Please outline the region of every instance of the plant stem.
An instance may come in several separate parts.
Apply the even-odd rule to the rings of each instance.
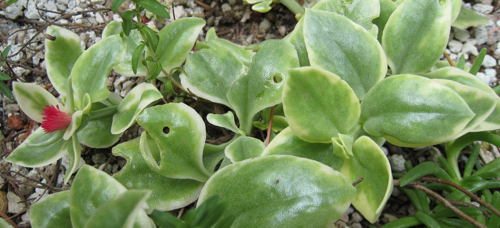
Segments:
[[[113,105],[115,106],[110,106],[105,108],[93,111],[90,111],[89,116],[90,116],[90,120],[96,119],[102,117],[112,115],[116,113],[117,111],[117,106],[119,105]]]
[[[465,220],[474,225],[477,227],[483,228],[487,228],[487,226],[479,222],[466,214],[457,208],[451,203],[447,200],[437,193],[415,182],[411,182],[404,187],[409,186],[410,186],[420,190],[440,201],[446,207],[450,209]],[[399,186],[400,182],[400,180],[395,180],[394,182],[394,186]]]
[[[496,208],[482,200],[482,199],[468,191],[459,185],[452,182],[447,181],[442,179],[429,177],[421,177],[420,180],[430,181],[434,182],[443,183],[453,187],[461,191],[471,198],[477,202],[490,210],[498,216],[500,217],[500,210],[499,212]]]
[[[299,4],[294,0],[280,0],[279,2],[286,6],[294,15],[300,14],[300,16],[304,15],[305,11],[300,4]]]
[[[446,148],[447,159],[450,165],[454,171],[460,182],[462,178],[460,171],[458,167],[458,158],[460,154],[464,147],[475,141],[485,141],[495,145],[495,146],[500,147],[500,136],[487,132],[470,132],[457,139]]]
[[[452,60],[448,54],[449,53],[444,52],[443,54],[446,58],[448,61],[450,65],[450,66],[455,67],[455,66]]]
[[[143,25],[142,25],[140,13],[138,4],[136,4],[137,13],[136,18],[137,16],[137,24],[139,28],[139,31],[143,39],[143,40],[147,41],[147,39],[145,35],[141,29]],[[161,71],[163,72],[165,76],[169,78],[174,84],[182,90],[189,94],[190,94],[189,91],[188,91],[179,83],[162,67]],[[151,55],[151,56],[155,62],[158,62],[158,60],[152,47],[150,43],[148,42],[146,42],[146,46],[148,49]]]

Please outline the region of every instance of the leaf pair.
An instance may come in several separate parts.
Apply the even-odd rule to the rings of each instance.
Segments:
[[[201,50],[189,56],[186,62],[185,73],[180,76],[182,84],[196,95],[227,106],[233,109],[240,121],[240,129],[248,135],[251,130],[254,116],[263,109],[281,103],[281,92],[287,77],[287,69],[299,66],[295,51],[292,45],[284,41],[272,40],[264,42],[259,50],[255,55],[251,64],[247,61],[252,54],[235,45],[223,47],[224,41],[216,38],[202,45],[210,47]],[[275,52],[278,48],[281,52]],[[250,65],[249,69],[246,64]]]

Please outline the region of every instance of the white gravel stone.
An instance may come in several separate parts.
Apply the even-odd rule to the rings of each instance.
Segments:
[[[459,41],[463,42],[468,41],[466,40],[470,38],[470,34],[469,31],[463,29],[453,28],[454,30],[454,38],[458,40]]]
[[[449,50],[453,53],[458,53],[462,50],[463,44],[459,41],[455,40],[451,40],[448,44],[448,46]]]
[[[474,30],[474,35],[477,42],[476,41],[476,45],[481,45],[487,42],[488,40],[488,30],[485,25],[483,25],[476,27]]]
[[[405,171],[405,169],[404,164],[405,160],[402,155],[393,155],[389,157],[389,160],[393,171],[396,172],[401,172]]]
[[[483,82],[489,85],[492,85],[495,81],[496,83],[496,76],[495,78],[496,73],[496,71],[494,76],[493,73],[492,75],[492,71],[487,71],[487,72],[491,72],[491,73],[487,74],[482,72],[478,72],[476,76],[480,78]],[[485,71],[486,73],[486,69]]]
[[[40,18],[40,16],[37,10],[36,5],[36,1],[28,1],[26,10],[24,12],[24,16],[29,19],[33,19],[36,20]]]
[[[484,68],[489,68],[493,67],[497,64],[497,60],[491,56],[489,55],[485,55],[484,59],[482,63],[482,66],[486,67]]]
[[[271,24],[269,20],[265,19],[264,20],[263,19],[259,25],[259,30],[263,31],[264,32],[270,31],[268,30],[271,28]]]
[[[8,213],[16,214],[24,210],[26,206],[24,203],[19,203],[21,200],[21,198],[16,194],[12,191],[9,191],[7,194],[8,206]]]
[[[471,8],[475,11],[482,14],[488,14],[492,12],[494,8],[493,6],[484,4],[476,4]]]
[[[180,5],[175,7],[174,7],[172,11],[170,13],[170,18],[173,19],[174,17],[174,12],[175,14],[175,18],[178,19],[184,17],[188,16],[187,15],[186,11],[184,10],[184,6]]]
[[[135,84],[135,82],[133,81],[127,81],[123,83],[122,87],[122,91],[120,93],[121,96],[124,97],[127,95]]]
[[[23,15],[23,10],[27,3],[27,0],[20,0],[6,7],[5,12],[5,16],[10,19],[15,19],[19,16]]]
[[[205,14],[204,16],[204,9],[201,7],[198,6],[194,8],[192,15],[199,18],[204,18]]]
[[[386,223],[399,219],[396,216],[386,213],[385,212],[382,216],[381,220],[385,223]]]
[[[463,44],[462,53],[467,54],[471,54],[476,56],[480,54],[479,53],[476,46],[475,47],[476,41],[475,39],[469,39]]]
[[[231,6],[227,3],[224,3],[221,7],[221,8],[223,12],[227,12],[232,10]]]

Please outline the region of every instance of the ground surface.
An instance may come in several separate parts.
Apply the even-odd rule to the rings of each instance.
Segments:
[[[17,5],[6,8],[0,2],[0,34],[1,50],[8,45],[12,45],[11,53],[1,68],[14,79],[6,83],[10,86],[13,80],[39,83],[57,96],[57,91],[52,89],[46,76],[44,64],[43,32],[48,25],[64,26],[79,34],[82,39],[82,46],[88,47],[100,40],[101,33],[106,23],[116,17],[110,10],[111,1],[60,0],[52,1],[19,0]],[[276,4],[269,13],[263,14],[252,11],[248,5],[240,0],[219,1],[199,0],[169,0],[176,18],[188,16],[195,16],[203,18],[208,22],[203,32],[214,26],[219,37],[244,45],[254,44],[268,39],[281,38],[293,30],[296,21],[293,14],[282,5]],[[29,227],[29,206],[45,194],[68,189],[70,185],[62,185],[62,175],[69,161],[63,159],[55,164],[45,167],[30,169],[0,161],[0,215],[5,219],[10,219],[17,227]],[[463,30],[454,29],[449,47],[451,57],[456,58],[461,53],[466,54],[469,60],[475,59],[480,48],[487,47],[488,55],[479,76],[492,85],[497,83],[496,73],[499,68],[497,62],[500,57],[500,53],[497,49],[500,12],[497,1],[485,0],[475,2],[464,2],[465,6],[484,13],[490,20],[487,24],[478,28]],[[21,143],[38,124],[25,116],[15,102],[2,95],[0,147],[0,158],[6,156]],[[424,161],[437,161],[437,156],[441,155],[440,147],[412,149],[401,148],[385,144],[394,172],[404,171],[402,164],[406,160],[416,165]],[[86,164],[92,165],[111,174],[119,171],[126,162],[123,158],[112,156],[110,149],[96,149],[84,148],[82,155]],[[379,226],[396,218],[411,216],[415,213],[415,209],[404,194],[395,189],[379,221],[373,225]],[[128,79],[111,73],[108,83],[109,90],[119,93],[123,96],[142,79]],[[335,224],[339,227],[366,227],[370,224],[355,210],[350,210]],[[196,109],[202,117],[209,113],[225,113],[224,108],[217,104],[199,102],[186,98],[185,102]],[[207,123],[207,142],[218,144],[227,141],[232,137],[230,133]],[[126,132],[122,141],[137,137],[141,129],[137,125]],[[483,157],[487,161],[495,157],[495,153],[486,152]],[[265,132],[254,131],[254,136],[263,139]],[[128,8],[128,1],[119,9],[122,11]],[[152,21],[160,30],[163,25],[158,22]],[[200,41],[205,36],[201,34]]]

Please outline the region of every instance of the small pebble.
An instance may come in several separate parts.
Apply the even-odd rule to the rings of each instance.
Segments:
[[[458,53],[462,50],[463,44],[459,41],[455,40],[451,40],[448,44],[448,46],[449,50],[453,53]]]
[[[259,30],[264,31],[262,32],[266,32],[270,30],[269,29],[271,28],[271,22],[270,24],[269,20],[265,19],[263,19],[259,25]]]
[[[462,51],[461,52],[465,54],[471,54],[476,56],[480,54],[479,53],[476,46],[475,47],[476,41],[475,39],[468,39],[463,45]]]
[[[384,223],[388,223],[390,222],[398,219],[399,218],[395,216],[387,213],[384,213],[382,216],[381,221]]]
[[[95,164],[103,164],[107,162],[108,158],[104,154],[100,153],[97,153],[92,156],[92,162]]]
[[[405,171],[405,169],[404,164],[405,160],[402,155],[397,154],[389,157],[389,159],[393,172],[399,173]]]
[[[224,3],[221,7],[221,8],[223,12],[227,12],[232,10],[231,6],[227,3]]]
[[[354,212],[351,216],[351,220],[358,223],[362,221],[363,219],[362,215],[358,212]]]
[[[471,8],[475,11],[482,14],[487,14],[492,12],[494,8],[494,7],[490,5],[480,4],[476,4]]]
[[[25,203],[19,203],[21,200],[21,198],[16,194],[12,191],[7,192],[8,208],[7,212],[9,213],[16,214],[24,210],[26,207]]]
[[[458,40],[459,41],[463,42],[468,41],[466,40],[470,38],[470,34],[469,31],[462,29],[454,28],[454,38]]]
[[[497,60],[491,56],[489,55],[485,55],[484,59],[482,63],[482,66],[486,67],[484,68],[489,68],[493,67],[497,64]]]
[[[474,29],[474,35],[477,42],[476,41],[476,45],[481,45],[487,42],[488,40],[488,30],[485,25],[482,25],[475,28]]]

